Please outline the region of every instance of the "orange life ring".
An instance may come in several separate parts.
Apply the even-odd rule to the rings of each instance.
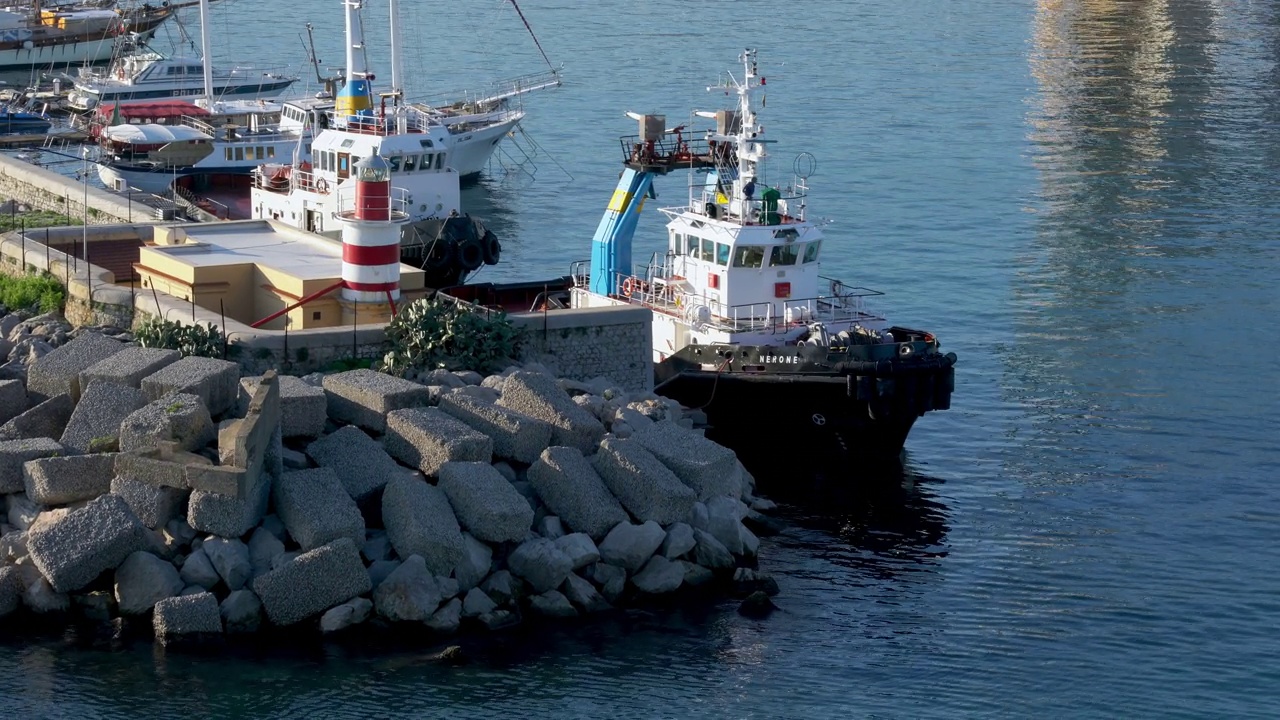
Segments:
[[[629,277],[624,280],[622,287],[622,292],[627,297],[631,297],[637,288],[637,284],[635,278]]]

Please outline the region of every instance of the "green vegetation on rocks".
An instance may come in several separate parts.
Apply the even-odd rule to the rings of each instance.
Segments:
[[[65,215],[49,211],[37,210],[23,213],[13,214],[7,213],[0,215],[0,232],[7,232],[20,229],[24,227],[28,229],[82,224],[81,219],[69,217]]]
[[[38,306],[41,313],[61,311],[65,297],[65,291],[62,285],[49,274],[15,277],[0,275],[0,304],[12,310],[25,309]]]
[[[173,321],[152,317],[139,324],[135,330],[135,338],[142,347],[177,350],[184,356],[196,356],[214,358],[223,358],[226,339],[217,326],[188,325]]]
[[[523,330],[515,325],[502,313],[480,313],[466,306],[434,298],[423,298],[403,307],[387,327],[386,334],[393,348],[385,355],[377,370],[402,377],[411,371],[440,369],[469,370],[485,373],[499,368],[512,358],[519,357],[523,340]]]

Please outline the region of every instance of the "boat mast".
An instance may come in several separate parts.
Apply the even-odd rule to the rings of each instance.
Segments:
[[[203,81],[206,106],[212,112],[214,100],[212,73],[212,64],[210,53],[208,8],[209,0],[199,0],[199,13],[201,29],[201,38]]]
[[[752,100],[753,93],[761,84],[753,81],[757,78],[757,66],[756,51],[748,48],[740,57],[744,66],[744,79],[737,89],[739,97],[739,129],[734,138],[737,144],[738,176],[735,182],[735,190],[740,200],[749,200],[744,189],[748,183],[754,184],[758,179],[759,163],[765,158],[764,144],[753,141],[761,130],[757,125]],[[732,136],[731,128],[725,128],[726,132]]]
[[[363,0],[343,0],[346,23],[346,82],[335,98],[335,117],[341,125],[350,122],[358,115],[368,115],[372,105],[372,96],[369,82],[373,77],[367,70],[363,28],[360,12],[363,6]]]
[[[401,135],[407,132],[407,119],[399,107],[403,98],[403,89],[402,85],[404,78],[401,55],[401,45],[398,0],[389,0],[390,35],[391,81],[391,90],[393,94],[393,104],[395,108],[396,124],[396,132]]]

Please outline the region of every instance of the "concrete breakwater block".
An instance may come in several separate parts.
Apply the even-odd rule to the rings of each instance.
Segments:
[[[95,333],[86,333],[39,358],[28,367],[27,392],[33,401],[43,401],[61,394],[70,394],[74,402],[81,394],[79,379],[80,373],[106,358],[124,350],[126,346],[115,339]]]
[[[162,528],[172,520],[180,516],[191,493],[189,489],[163,486],[125,476],[116,476],[110,480],[110,492],[124,499],[137,518],[147,527],[154,529]]]
[[[267,615],[272,623],[281,626],[294,624],[371,590],[371,581],[362,562],[356,545],[348,538],[342,538],[293,558],[275,569],[252,580],[252,588],[261,600]]]
[[[37,438],[42,437],[52,438],[61,437],[74,410],[74,402],[69,394],[61,394],[39,403],[27,410],[15,416],[0,427],[0,441]]]
[[[90,500],[109,492],[115,464],[115,453],[80,455],[61,457],[48,457],[25,462],[23,468],[25,492],[32,501],[42,505],[62,505],[85,500]]]
[[[177,361],[182,357],[178,351],[160,348],[150,348],[127,346],[119,351],[99,361],[79,373],[78,382],[81,392],[95,382],[110,382],[140,389],[142,379]]]
[[[675,473],[677,477],[696,492],[700,501],[722,495],[737,498],[741,496],[742,474],[736,455],[729,449],[710,440],[695,432],[670,422],[657,422],[636,430],[631,439],[641,445]]]
[[[0,380],[0,427],[26,411],[28,406],[28,397],[25,387],[21,381],[17,379]]]
[[[449,462],[440,467],[438,486],[447,497],[461,525],[475,537],[486,542],[497,543],[523,540],[531,528],[534,518],[534,510],[521,494],[492,465],[482,462]]]
[[[267,509],[272,484],[270,475],[263,472],[248,490],[244,497],[240,497],[201,490],[193,490],[188,501],[187,522],[191,527],[202,532],[229,538],[240,537],[252,530],[261,520]]]
[[[598,540],[620,523],[630,521],[627,513],[607,488],[588,460],[576,448],[557,446],[546,449],[528,471],[528,478],[540,498],[572,530],[585,533]]]
[[[297,437],[317,437],[322,434],[327,416],[328,401],[324,389],[308,384],[293,376],[282,375],[278,377],[280,398],[281,426],[282,436],[286,438]],[[240,414],[246,414],[255,388],[260,384],[262,376],[240,378],[239,409]]]
[[[551,443],[576,448],[585,455],[593,453],[606,431],[599,420],[588,411],[575,403],[551,376],[536,372],[516,371],[506,378],[498,404],[551,424],[553,428]]]
[[[384,525],[389,539],[399,557],[406,558],[412,555],[420,555],[434,574],[448,576],[464,556],[464,543],[460,527],[448,498],[442,490],[420,479],[401,476],[390,480],[384,490],[382,509]]]
[[[383,439],[387,451],[394,457],[404,463],[418,468],[428,476],[436,475],[441,465],[450,461],[464,461],[491,462],[493,444],[491,439],[435,407],[409,409],[393,411],[386,416],[386,434]]]
[[[28,439],[0,441],[0,494],[24,493],[24,464],[30,460],[67,454],[67,449],[57,442],[46,437]]]
[[[605,438],[591,463],[609,490],[634,517],[642,521],[652,520],[664,525],[688,519],[698,495],[642,445],[631,439]]]
[[[446,413],[492,439],[494,456],[527,464],[532,464],[551,443],[553,427],[548,423],[515,410],[490,403],[463,393],[452,393],[441,397],[439,407]]]
[[[428,387],[368,369],[356,369],[323,377],[323,386],[327,401],[328,416],[336,420],[356,425],[377,432],[385,432],[388,414],[393,411],[431,405],[432,393]]]
[[[83,507],[28,533],[28,550],[35,566],[57,592],[68,592],[82,588],[106,570],[118,567],[131,553],[147,548],[146,530],[121,497],[106,493]]]
[[[118,447],[122,421],[132,413],[147,404],[146,396],[139,389],[108,383],[96,383],[84,390],[59,441],[65,446],[78,453],[101,452]]]
[[[215,417],[234,407],[238,396],[240,373],[237,363],[211,358],[188,356],[142,379],[141,386],[149,401],[155,401],[173,393],[185,393],[198,396],[208,409],[211,415]]]
[[[290,534],[305,552],[343,537],[350,538],[353,543],[363,544],[365,537],[364,520],[355,502],[346,491],[334,472],[327,467],[283,473],[274,485],[273,495],[276,511]]]
[[[222,624],[218,601],[212,593],[203,592],[195,594],[168,598],[159,601],[154,605],[153,628],[156,637],[163,643],[171,642],[182,637],[216,634],[222,634]]]
[[[411,471],[397,464],[382,445],[357,427],[348,425],[308,445],[306,453],[319,467],[332,469],[350,497],[359,502],[381,491],[390,478],[397,475],[410,475]]]
[[[121,422],[119,448],[124,452],[154,447],[161,442],[173,442],[182,450],[193,451],[202,448],[215,439],[216,431],[209,411],[198,396],[186,393],[174,393],[154,401],[131,413]]]

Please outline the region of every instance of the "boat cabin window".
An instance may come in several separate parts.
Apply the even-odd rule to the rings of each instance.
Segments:
[[[233,158],[233,152],[232,148],[228,147],[225,150],[225,159],[230,162]]]
[[[715,261],[717,265],[723,266],[727,266],[729,262],[731,250],[731,246],[724,243],[716,243],[716,252]]]
[[[696,258],[699,254],[699,240],[697,237],[690,235],[685,236],[685,254]]]
[[[429,139],[423,139],[419,141],[422,148],[433,148],[433,142]]]
[[[244,160],[244,147],[235,147],[235,160],[240,161]]]
[[[445,153],[438,153],[436,157],[435,168],[437,170],[443,169],[443,165]]]
[[[735,249],[733,260],[733,267],[744,268],[758,268],[762,267],[764,256],[764,247],[760,246],[740,246]]]
[[[187,72],[190,74],[194,74],[198,75],[203,74],[203,70],[202,66],[187,66]]]
[[[788,266],[796,264],[798,252],[797,248],[795,244],[789,244],[787,245],[771,247],[769,267],[782,266]]]
[[[267,150],[267,158],[275,158],[275,146],[269,146],[265,149]]]
[[[701,249],[700,258],[705,261],[710,262],[714,261],[715,247],[715,242],[708,239],[701,239]]]
[[[803,262],[806,264],[817,261],[822,241],[818,240],[807,244],[803,256]]]
[[[406,172],[412,172],[415,170],[416,166],[417,155],[405,155],[403,162],[403,170]]]
[[[401,168],[401,156],[395,155],[397,156],[391,156],[386,159],[388,163],[390,172],[399,172]]]
[[[244,153],[245,159],[250,160],[255,160],[255,147],[246,147]]]
[[[421,167],[422,170],[430,170],[431,168],[434,156],[432,153],[428,153],[423,156]]]
[[[166,74],[172,76],[181,73],[182,69],[183,68],[175,66],[171,66],[166,69]]]

